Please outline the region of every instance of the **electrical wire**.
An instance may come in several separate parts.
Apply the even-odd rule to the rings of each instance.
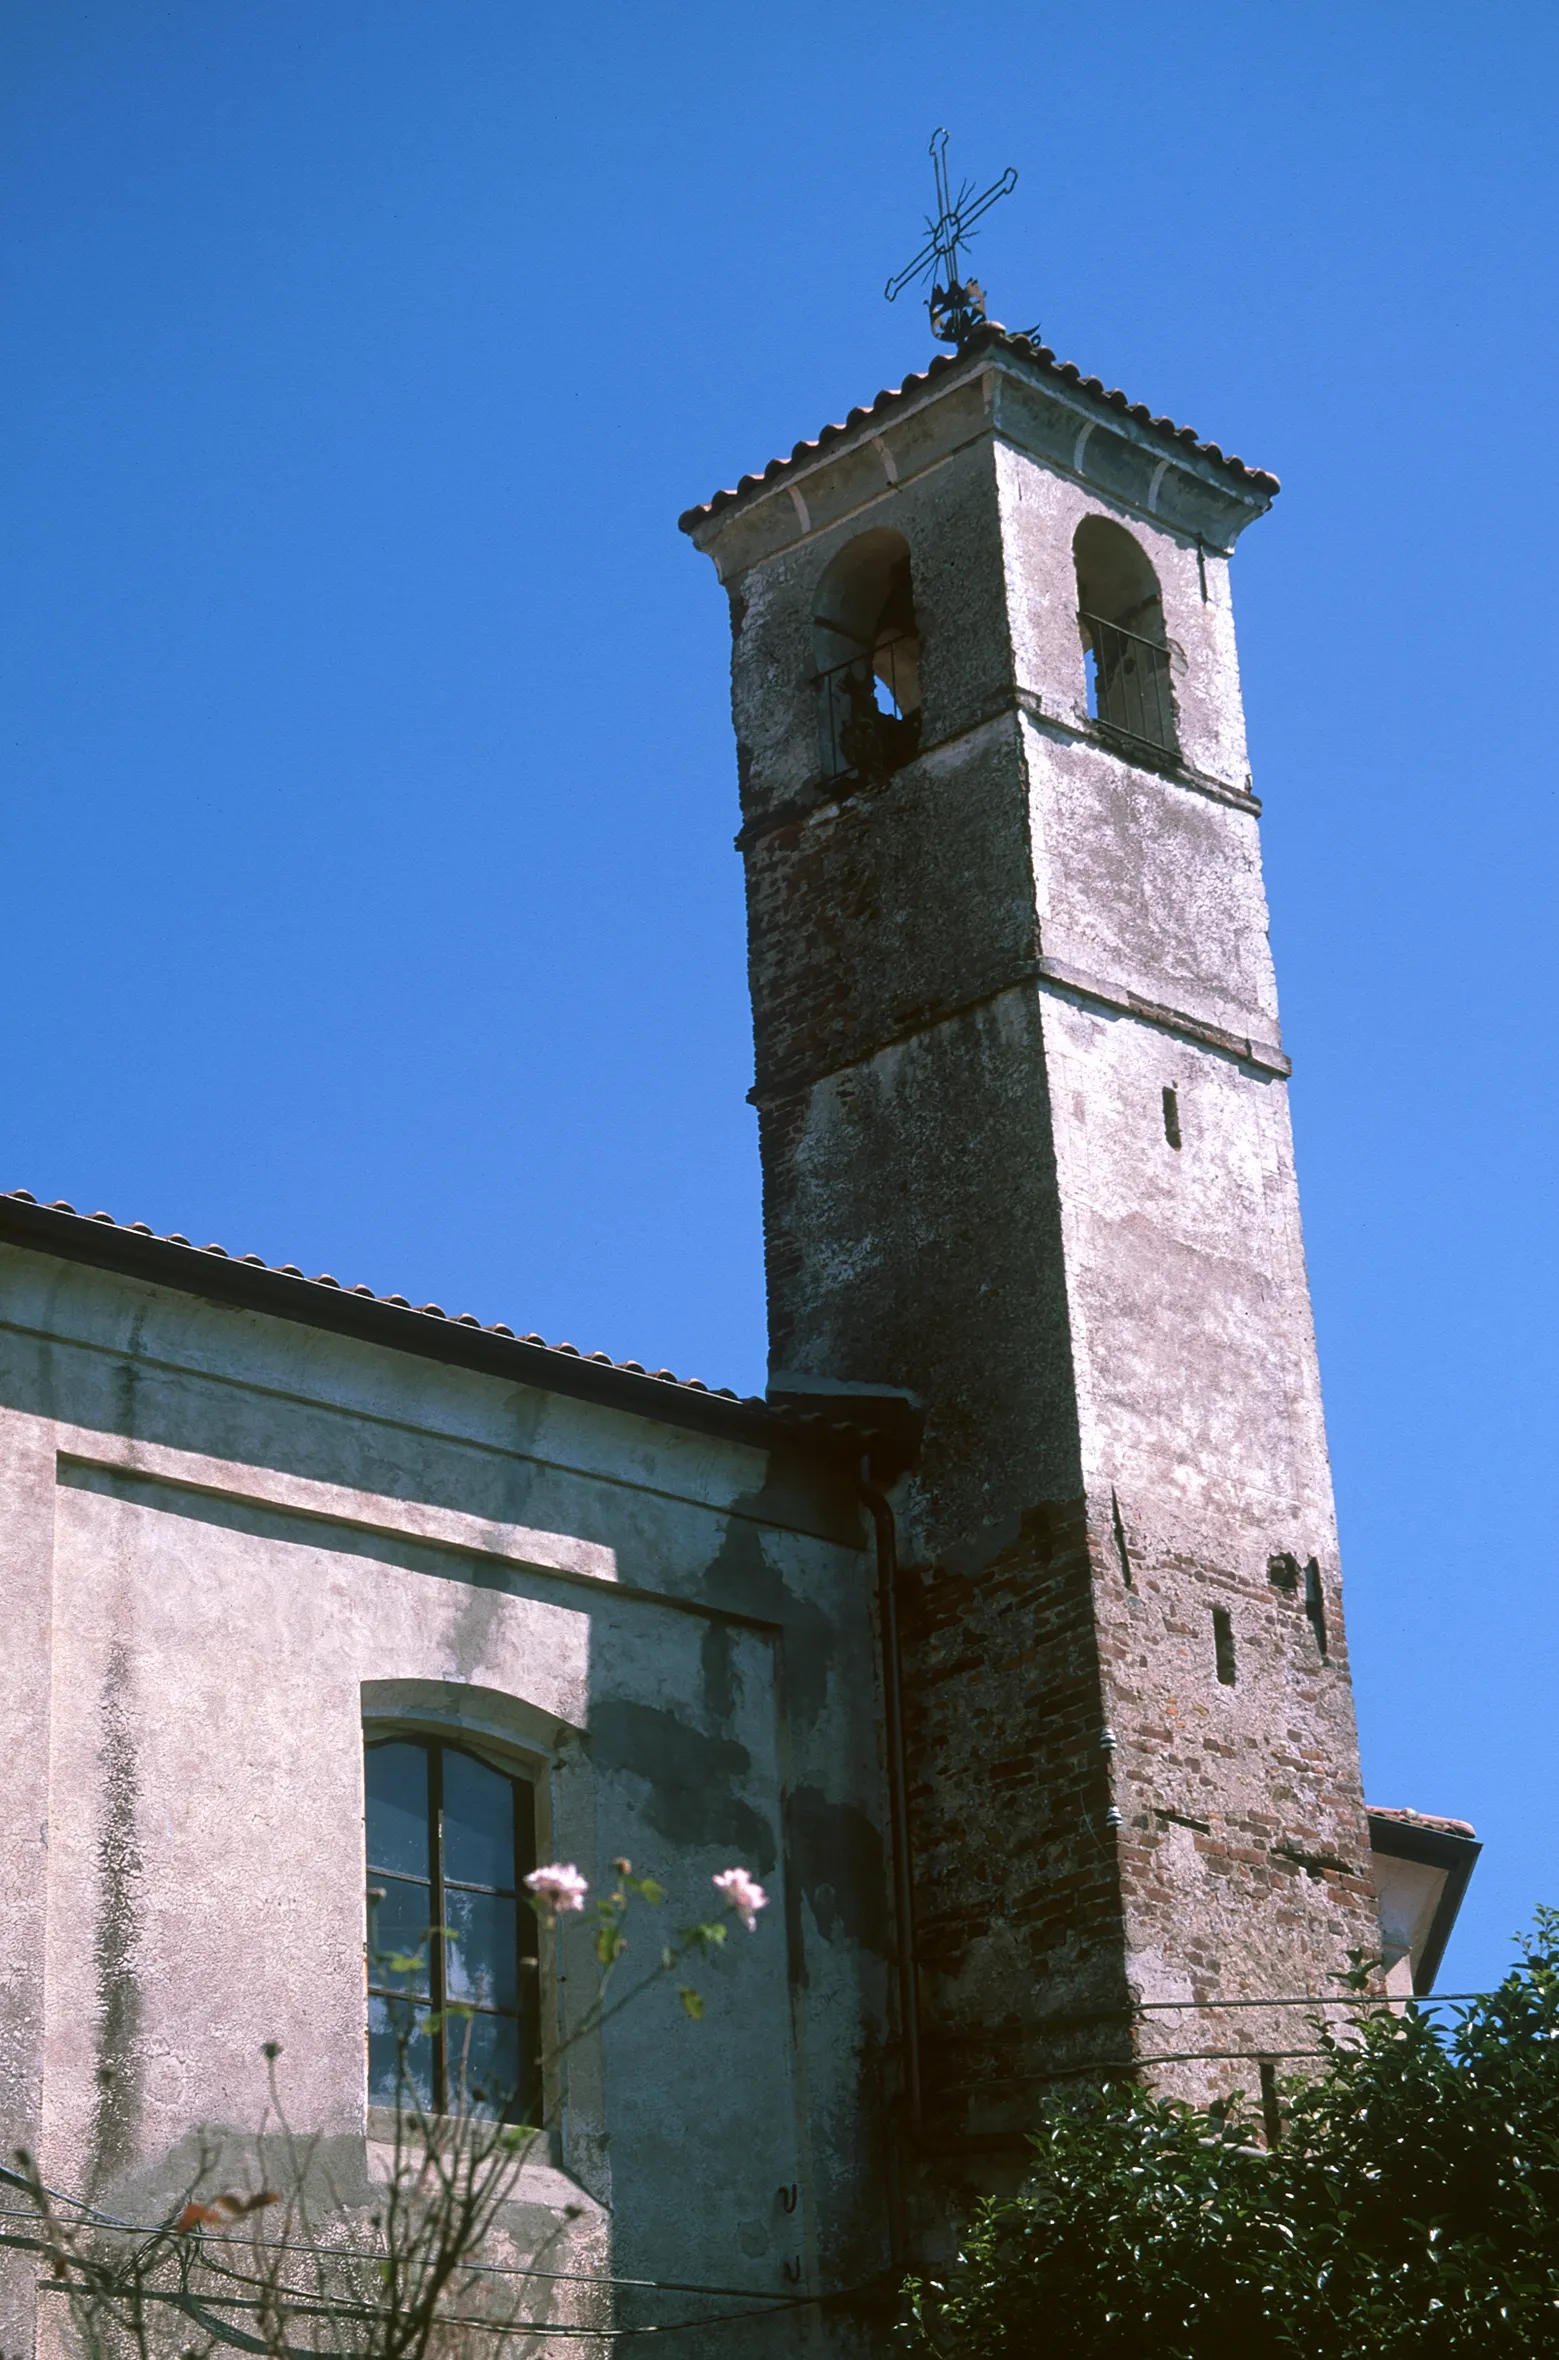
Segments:
[[[228,2347],[274,2357],[277,2345],[246,2334],[213,2312],[260,2313],[274,2308],[297,2320],[371,2321],[389,2315],[366,2305],[286,2299],[292,2290],[283,2290],[283,2301],[263,2303],[251,2297],[142,2286],[138,2299],[178,2310]],[[690,2333],[705,2328],[775,2317],[777,2311],[795,2311],[867,2291],[864,2285],[825,2297],[815,2295],[759,2297],[772,2306],[765,2310],[699,2314],[691,2318],[621,2327],[514,2318],[493,2320],[471,2315],[445,2314],[439,2323],[497,2335],[526,2334],[573,2340],[623,2341],[636,2336]],[[54,2254],[46,2240],[0,2235],[0,2246]],[[41,2290],[70,2296],[82,2291],[56,2276],[42,2282]],[[286,2360],[318,2360],[317,2351],[285,2348]],[[597,2281],[635,2286],[668,2286],[668,2281]],[[243,2273],[227,2273],[237,2283],[266,2284]],[[689,2286],[682,2291],[705,2291]],[[729,2290],[743,2296],[746,2290]]]
[[[778,2292],[698,2282],[671,2281],[614,2274],[547,2270],[535,2266],[474,2263],[461,2264],[462,2275],[537,2279],[564,2284],[594,2285],[637,2291],[672,2292],[749,2300],[781,2307],[798,2299]],[[123,2234],[147,2237],[173,2233],[168,2224],[133,2224],[100,2212],[83,2201],[45,2188],[43,2193],[84,2213],[90,2226]],[[376,2248],[340,2244],[322,2245],[304,2240],[266,2240],[267,2251],[295,2253],[334,2260],[379,2260],[381,2256]],[[202,2245],[233,2245],[250,2248],[253,2241],[238,2234],[217,2232],[203,2225],[198,2232]],[[35,2213],[0,2206],[0,2221],[36,2219]],[[0,2180],[17,2180],[19,2176],[0,2167]]]
[[[1137,2001],[1115,2013],[1142,2013],[1192,2009],[1232,2009],[1309,2006],[1383,2007],[1434,2006],[1469,2003],[1498,1997],[1497,1991],[1436,1994],[1385,1994],[1301,1995],[1289,1997]]]
[[[484,2332],[617,2342],[645,2335],[688,2333],[701,2328],[767,2318],[843,2296],[790,2296],[752,2288],[475,2262],[464,2266],[465,2274],[649,2293],[673,2293],[739,2301],[762,2308],[621,2328],[536,2320],[491,2321],[472,2316],[452,2317],[446,2323]],[[1132,2002],[1119,2009],[1048,2020],[1052,2029],[1157,2013],[1304,2007],[1397,2009],[1469,2004],[1499,1996],[1495,1991],[1419,1995],[1315,1994]],[[1194,2050],[1133,2057],[1095,2059],[1042,2072],[963,2083],[965,2089],[1011,2088],[1081,2076],[1192,2062],[1268,2064],[1327,2056],[1330,2049],[1310,2047],[1279,2050]],[[204,2314],[213,2309],[258,2312],[263,2306],[251,2297],[216,2293],[198,2297],[174,2290],[142,2288],[143,2298],[181,2309],[226,2343],[261,2354],[274,2348]],[[40,2193],[81,2217],[81,2224],[123,2236],[173,2236],[170,2223],[140,2224],[116,2218],[81,2198],[39,2184]],[[376,2249],[279,2239],[268,2249],[336,2261],[377,2259]],[[291,2298],[289,2304],[299,2318],[348,2317],[365,2320],[384,2315],[362,2306],[322,2304]],[[56,2255],[54,2242],[0,2232],[0,2246]],[[252,2240],[202,2227],[192,2252],[214,2245],[252,2246]],[[234,2285],[267,2286],[263,2280],[214,2262],[208,2265]],[[0,2184],[27,2190],[32,2183],[12,2169],[0,2165]],[[32,2220],[37,2215],[0,2206],[0,2221]],[[77,2292],[57,2278],[43,2282],[46,2291]],[[317,2360],[314,2354],[298,2353],[293,2360]]]
[[[473,2315],[441,2314],[439,2324],[498,2335],[532,2333],[579,2338],[590,2337],[619,2339],[635,2335],[684,2332],[706,2326],[772,2318],[774,2311],[706,2313],[691,2319],[618,2327],[508,2318],[488,2319]],[[142,2288],[141,2300],[178,2309],[237,2347],[270,2353],[274,2346],[236,2332],[221,2334],[226,2323],[205,2316],[215,2310],[259,2313],[269,2307],[249,2297],[189,2294],[186,2290]],[[363,2305],[295,2301],[275,2306],[297,2320],[369,2321],[390,2315]],[[780,2298],[780,2308],[787,2311],[814,2306],[826,2298],[808,2295]],[[76,2290],[54,2278],[43,2282],[43,2290],[71,2295]]]
[[[1009,2075],[959,2083],[962,2090],[972,2092],[1030,2086],[1094,2074],[1105,2075],[1134,2073],[1143,2067],[1191,2062],[1239,2062],[1257,2064],[1326,2056],[1327,2050],[1311,2048],[1251,2051],[1195,2051],[1163,2053],[1158,2055],[1098,2058],[1021,2075]]]
[[[1303,2008],[1389,2009],[1400,2010],[1410,2007],[1437,2007],[1498,1998],[1498,1991],[1442,1994],[1393,1993],[1375,1994],[1248,1996],[1170,2000],[1129,2000],[1116,2007],[1060,2013],[1037,2020],[1032,2029],[1042,2032],[1110,2022],[1130,2022],[1149,2013],[1196,2011]]]
[[[1427,1995],[1347,1995],[1339,2000],[1308,1995],[1290,1997],[1140,2002],[1119,2009],[1042,2019],[1034,2028],[1037,2032],[1058,2031],[1116,2020],[1127,2024],[1146,2012],[1192,2012],[1201,2009],[1257,2009],[1321,2005],[1370,2006],[1400,2011],[1498,1998],[1497,1991]],[[959,2086],[967,2092],[1024,2087],[1097,2073],[1128,2073],[1147,2067],[1193,2062],[1273,2063],[1330,2056],[1347,2044],[1340,2040],[1328,2046],[1227,2051],[1202,2050],[1091,2059],[1081,2064],[1059,2065],[1026,2073],[963,2080]]]

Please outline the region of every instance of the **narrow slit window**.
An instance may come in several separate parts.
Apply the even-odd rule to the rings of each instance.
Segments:
[[[1324,1662],[1328,1654],[1328,1637],[1324,1595],[1318,1562],[1313,1557],[1306,1565],[1304,1575],[1305,1611],[1315,1637],[1318,1653]]]
[[[1219,1607],[1212,1610],[1216,1673],[1219,1683],[1231,1687],[1236,1684],[1236,1656],[1231,1614],[1227,1609]]]
[[[1261,2060],[1259,2067],[1262,2112],[1266,2144],[1269,2149],[1274,2149],[1281,2143],[1283,2126],[1276,2063],[1270,2060]]]
[[[524,1899],[523,1877],[535,1866],[534,1791],[527,1781],[504,1774],[465,1750],[432,1739],[396,1738],[367,1744],[365,1757],[368,1912],[368,2074],[370,2103],[394,2106],[414,2098],[433,2112],[470,2111],[533,2124],[540,2119],[540,2075],[536,1919]]]
[[[1182,1137],[1177,1087],[1173,1085],[1165,1085],[1162,1091],[1162,1113],[1165,1138],[1171,1149],[1178,1151],[1182,1145]]]
[[[1128,1590],[1134,1586],[1130,1552],[1117,1493],[1112,1486],[1112,1514],[1113,1532],[1123,1583]]]

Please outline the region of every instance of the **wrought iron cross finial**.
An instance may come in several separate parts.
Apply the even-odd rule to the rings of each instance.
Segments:
[[[986,317],[985,293],[974,279],[961,279],[959,248],[972,240],[974,223],[1000,198],[1016,187],[1018,172],[1011,167],[979,198],[972,197],[972,183],[963,182],[955,199],[951,192],[946,159],[948,132],[940,127],[932,136],[929,150],[933,163],[938,210],[935,217],[927,216],[928,241],[910,264],[886,283],[885,296],[890,303],[908,286],[931,275],[933,280],[927,306],[935,339],[961,347]]]

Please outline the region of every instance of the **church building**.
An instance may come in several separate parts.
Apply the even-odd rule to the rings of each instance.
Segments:
[[[1268,2109],[1312,2039],[1305,2007],[1363,1954],[1395,1994],[1428,1989],[1478,1847],[1464,1823],[1365,1805],[1230,585],[1235,541],[1273,502],[1276,480],[992,324],[680,521],[729,599],[770,1323],[769,1394],[753,1400],[404,1298],[16,1192],[0,1199],[0,1555],[12,1768],[0,1824],[6,1927],[0,2067],[8,2145],[34,2148],[51,2186],[141,2220],[177,2197],[204,2135],[240,2137],[261,2119],[271,2042],[292,2120],[367,2185],[384,2138],[393,2011],[465,1999],[473,2054],[535,2136],[508,2223],[515,2251],[548,2257],[536,2315],[591,2330],[715,2314],[676,2351],[860,2351],[851,2301],[945,2241],[972,2193],[1011,2178],[1045,2095],[1129,2071],[1199,2100],[1240,2088]],[[713,1915],[712,1878],[740,1866],[767,1903],[699,1972],[701,2020],[666,1981],[600,2022],[585,1914],[536,1922],[524,1878],[554,1862],[608,1891],[618,1857],[661,1880],[670,1928]],[[403,1932],[441,1926],[421,1985],[386,1978],[367,1939],[376,1908]],[[4,2350],[32,2351],[37,2269],[13,2254],[4,2279]],[[453,2103],[456,2063],[438,2027],[416,2049],[428,2104]]]

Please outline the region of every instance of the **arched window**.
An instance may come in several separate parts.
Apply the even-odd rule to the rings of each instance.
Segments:
[[[540,2119],[540,2079],[536,1920],[523,1898],[523,1878],[535,1865],[534,1792],[527,1781],[507,1775],[465,1750],[431,1738],[395,1737],[367,1744],[365,1757],[368,1894],[368,2074],[370,2104],[395,2105],[413,2093],[433,2112],[470,2109],[532,2124]]]
[[[883,528],[860,535],[836,556],[821,579],[813,609],[823,779],[849,777],[879,783],[913,759],[920,744],[919,638],[914,606],[908,545],[900,534]]]
[[[1139,542],[1119,524],[1095,514],[1082,520],[1074,539],[1081,630],[1088,668],[1088,711],[1105,727],[1133,743],[1173,754],[1178,749],[1168,647],[1158,579]]]

